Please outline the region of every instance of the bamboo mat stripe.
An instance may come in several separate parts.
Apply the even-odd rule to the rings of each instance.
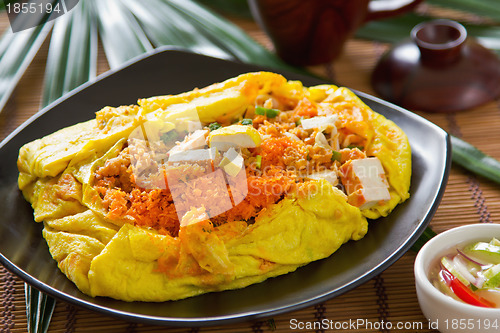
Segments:
[[[472,193],[472,197],[475,201],[475,206],[479,215],[479,222],[484,223],[493,223],[493,220],[491,219],[491,215],[486,204],[486,200],[483,194],[480,183],[476,176],[470,174],[467,179],[467,183],[469,184],[468,190]],[[454,113],[449,116],[450,128],[450,133],[458,137],[463,138],[462,131],[457,121]]]
[[[327,319],[325,316],[326,307],[325,307],[324,303],[321,303],[315,306],[314,307],[314,308],[316,311],[314,315],[314,321],[317,322],[321,322],[325,319]],[[323,329],[317,329],[316,332],[319,333],[323,333],[326,331]]]
[[[67,312],[65,329],[65,333],[71,333],[75,332],[76,315],[78,311],[78,310],[75,306],[68,304],[66,307]]]
[[[378,320],[381,322],[388,322],[389,312],[388,297],[386,291],[384,279],[380,274],[374,278],[374,287],[376,290],[378,310],[379,315]],[[382,330],[384,333],[388,330]]]
[[[1,302],[2,309],[1,316],[0,324],[2,332],[7,332],[14,327],[15,318],[14,309],[15,311],[14,298],[14,279],[13,275],[4,268],[0,266],[1,270],[0,271],[1,278],[0,280],[2,285]]]

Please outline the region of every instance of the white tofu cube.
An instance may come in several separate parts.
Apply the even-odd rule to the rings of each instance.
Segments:
[[[369,158],[352,160],[352,164],[353,172],[359,179],[364,187],[388,187],[387,178],[386,180],[385,172],[379,159],[375,157],[371,157]]]
[[[359,209],[361,210],[370,208],[374,206],[380,202],[384,202],[390,200],[390,193],[386,187],[380,187],[378,188],[366,188],[352,194],[348,197],[348,202],[353,203],[355,202],[360,204]]]
[[[301,124],[302,128],[307,130],[310,129],[316,129],[314,128],[320,129],[320,131],[330,128],[332,129],[332,134],[334,134],[338,131],[336,131],[335,123],[338,119],[338,115],[329,115],[327,116],[318,116],[306,119],[301,119]]]
[[[188,150],[197,149],[202,147],[206,145],[206,138],[209,132],[208,130],[196,130],[185,138],[184,142],[181,142],[172,148],[168,153],[172,155],[179,152]]]
[[[325,136],[322,132],[318,132],[315,137],[315,144],[326,149],[331,149],[331,147],[328,141]]]
[[[338,184],[337,172],[334,170],[324,170],[326,171],[322,171],[307,175],[306,178],[311,179],[317,180],[322,179],[326,180],[334,186]]]
[[[187,120],[187,131],[191,133],[202,129],[202,124],[198,121],[193,121],[189,120],[188,122]]]
[[[202,147],[206,145],[206,137],[208,134],[208,130],[199,129],[201,130],[196,130],[191,134],[189,135],[185,144],[186,145],[184,145],[186,149],[194,149]]]
[[[294,134],[289,132],[284,132],[283,135],[293,140],[294,141],[298,141],[302,142],[302,140]]]
[[[231,148],[223,155],[223,157],[219,165],[219,167],[223,169],[227,174],[233,177],[234,177],[243,169],[244,165],[244,159],[235,149]]]
[[[211,161],[216,160],[218,153],[217,148],[211,148],[209,149],[195,149],[182,151],[174,153],[169,156],[168,162],[198,162]]]
[[[340,169],[341,181],[345,188],[348,195],[348,201],[349,203],[362,209],[370,208],[380,202],[390,200],[389,184],[388,184],[383,167],[379,159],[375,157],[352,160],[344,164]]]

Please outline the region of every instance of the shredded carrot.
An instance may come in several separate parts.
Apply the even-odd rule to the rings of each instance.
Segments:
[[[104,199],[103,201],[104,205],[108,207],[108,217],[112,219],[118,218],[125,214],[127,210],[127,204],[126,193],[120,190],[116,189],[111,189],[105,193]]]
[[[151,227],[157,230],[161,233],[166,233],[172,235],[177,235],[179,228],[179,221],[178,221],[176,209],[169,191],[159,189],[147,190],[142,190],[137,188],[132,190],[130,202],[131,206],[127,213],[130,216],[135,220],[137,225]]]
[[[165,189],[143,189],[134,184],[131,191],[127,192],[118,186],[123,175],[109,175],[102,179],[96,187],[102,198],[104,206],[108,209],[107,218],[114,220],[121,219],[131,221],[136,225],[154,228],[163,234],[177,236],[180,228],[179,216],[191,210],[193,205],[203,205],[215,225],[235,221],[248,220],[256,216],[265,207],[280,200],[294,185],[296,179],[289,175],[285,169],[270,165],[263,174],[256,174],[255,170],[247,169],[245,188],[247,193],[234,184],[228,185],[221,173],[211,173],[192,179],[178,179],[178,182],[170,182],[170,186]],[[228,205],[227,210],[220,212],[220,206],[224,199]],[[267,157],[272,158],[278,156],[276,152],[268,152]],[[236,195],[244,199],[234,205],[234,199]],[[228,202],[228,197],[233,199]],[[125,169],[119,169],[121,173]]]
[[[261,168],[265,170],[269,167],[274,166],[279,167],[283,169],[287,167],[283,159],[285,155],[285,150],[290,147],[298,150],[297,143],[288,137],[272,137],[265,140],[261,143],[261,154],[262,158],[261,163]]]
[[[313,117],[318,115],[317,107],[314,102],[313,102],[306,98],[303,98],[298,104],[294,111],[296,115],[301,116],[306,116]]]

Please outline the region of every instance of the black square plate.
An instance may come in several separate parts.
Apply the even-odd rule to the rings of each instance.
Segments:
[[[17,171],[16,162],[19,148],[24,144],[67,126],[94,118],[96,111],[107,105],[115,106],[136,103],[138,98],[168,94],[175,94],[201,87],[247,72],[261,70],[255,66],[218,59],[179,50],[161,49],[130,62],[118,70],[109,72],[63,97],[38,113],[9,136],[0,145],[0,210],[2,217],[0,224],[0,262],[28,283],[54,297],[95,311],[133,321],[165,325],[190,326],[209,325],[268,317],[312,305],[351,290],[385,270],[408,250],[426,228],[437,208],[443,194],[449,171],[451,149],[447,133],[432,123],[406,110],[362,93],[357,93],[372,109],[392,120],[404,130],[409,138],[413,153],[412,159],[413,169],[410,199],[395,209],[388,217],[371,222],[368,233],[362,240],[345,244],[329,258],[311,263],[289,274],[238,290],[213,293],[173,302],[156,303],[124,302],[102,297],[92,298],[81,293],[58,269],[41,234],[41,225],[34,222],[32,210],[17,188]],[[329,82],[297,74],[280,72],[287,78],[300,80],[307,86]]]

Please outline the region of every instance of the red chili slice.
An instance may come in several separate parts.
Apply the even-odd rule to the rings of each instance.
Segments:
[[[480,297],[475,294],[465,285],[446,269],[441,269],[440,274],[443,278],[446,284],[453,292],[456,296],[466,303],[473,305],[482,307],[493,308],[494,306],[493,304],[485,299]]]

